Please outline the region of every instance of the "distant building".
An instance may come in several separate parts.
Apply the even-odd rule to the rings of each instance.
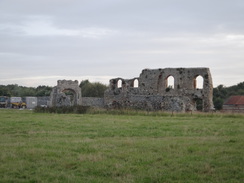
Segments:
[[[228,98],[223,105],[223,109],[224,111],[235,112],[243,112],[244,114],[244,96],[232,96]]]

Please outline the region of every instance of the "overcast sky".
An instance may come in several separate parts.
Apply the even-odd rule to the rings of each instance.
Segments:
[[[212,74],[214,86],[221,84],[230,86],[244,81],[244,0],[0,0],[0,85],[15,84],[26,86],[33,86],[44,85],[55,86],[58,79],[86,80],[102,82],[108,84],[110,78],[119,77],[127,79],[137,77],[145,67],[152,69],[174,67],[209,67]]]

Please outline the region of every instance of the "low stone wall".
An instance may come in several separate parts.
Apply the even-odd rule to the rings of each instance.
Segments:
[[[41,97],[37,97],[37,106],[49,106],[50,100],[50,96],[45,96]]]
[[[117,97],[116,100],[110,100],[105,107],[108,108],[112,109],[116,108],[119,109],[124,108],[139,109],[151,111],[156,111],[160,110],[167,111],[172,111],[181,112],[190,111],[194,110],[194,103],[193,105],[188,97],[182,97],[166,96],[154,95],[156,96],[140,95],[128,95],[126,98],[122,97],[118,99]]]
[[[82,97],[82,106],[86,106],[99,107],[103,108],[104,106],[104,100],[103,98],[89,97]]]

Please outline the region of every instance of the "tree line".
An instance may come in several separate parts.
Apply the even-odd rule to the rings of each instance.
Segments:
[[[19,97],[34,96],[38,97],[43,96],[50,96],[53,87],[42,85],[41,85],[37,87],[29,87],[19,86],[16,84],[13,84],[9,85],[0,85],[0,96],[7,96],[9,97],[14,96]],[[228,87],[223,86],[225,85],[220,85],[214,88],[213,91],[213,101],[214,105],[217,110],[221,110],[224,102],[228,98],[233,95],[244,95],[244,82],[240,82],[242,83]],[[103,97],[104,93],[104,92],[108,87],[108,86],[98,82],[93,82],[93,83],[88,80],[83,80],[79,85],[82,91],[82,96],[85,97]]]
[[[21,97],[32,96],[37,97],[46,96],[50,96],[53,87],[42,85],[41,85],[37,87],[30,87],[20,86],[16,84],[12,84],[8,85],[0,85],[0,96],[17,97]],[[103,97],[104,93],[104,91],[109,87],[101,83],[97,82],[92,83],[88,80],[84,80],[79,85],[82,91],[82,96],[85,97]]]
[[[41,85],[37,87],[30,87],[20,86],[16,84],[12,84],[8,85],[0,85],[0,96],[17,97],[36,96],[34,97],[46,96],[50,96],[52,89],[52,87],[43,85]]]

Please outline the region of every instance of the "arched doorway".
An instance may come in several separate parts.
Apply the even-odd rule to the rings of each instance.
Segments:
[[[64,93],[66,98],[67,104],[69,103],[70,106],[77,105],[77,104],[76,100],[77,102],[76,95],[76,94],[74,90],[70,89],[66,89],[61,92]]]

